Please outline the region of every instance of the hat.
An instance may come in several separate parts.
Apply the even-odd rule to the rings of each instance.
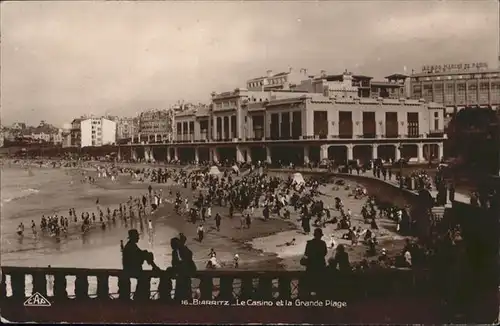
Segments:
[[[136,229],[132,229],[128,231],[128,237],[129,239],[133,237],[137,237],[138,239],[139,235],[138,230]]]
[[[314,231],[314,236],[323,236],[323,232],[321,228],[316,228]]]

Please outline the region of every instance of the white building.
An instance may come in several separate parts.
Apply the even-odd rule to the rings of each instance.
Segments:
[[[97,118],[93,117],[82,120],[80,124],[81,134],[81,147],[96,146],[110,145],[116,143],[116,122],[103,118]]]

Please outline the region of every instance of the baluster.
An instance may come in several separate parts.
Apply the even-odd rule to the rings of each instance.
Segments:
[[[106,300],[110,299],[109,288],[109,275],[104,273],[102,274],[97,275],[97,299],[102,300]]]
[[[118,287],[119,299],[122,300],[130,300],[131,288],[131,284],[130,277],[127,275],[121,274],[118,278]]]
[[[44,272],[36,271],[32,273],[33,294],[34,293],[38,293],[45,297],[47,296],[47,281],[46,276]]]
[[[160,279],[160,281],[158,289],[160,297],[159,301],[164,302],[171,302],[172,300],[172,291],[173,287],[172,284],[172,280],[169,274],[167,273],[162,273]]]
[[[307,277],[305,273],[302,273],[299,278],[298,283],[298,298],[302,299],[307,298],[311,295],[310,294],[308,287],[307,281]]]
[[[242,300],[252,299],[254,296],[253,278],[249,277],[246,277],[241,279],[241,293],[239,298]]]
[[[232,303],[235,299],[233,293],[233,288],[234,278],[229,276],[222,276],[220,279],[220,291],[218,297],[218,299],[223,300],[228,300]]]
[[[259,280],[258,289],[258,298],[262,300],[272,300],[273,298],[273,289],[272,278],[263,276],[260,276]]]
[[[151,277],[148,275],[141,275],[136,278],[137,279],[137,283],[136,290],[133,297],[135,301],[142,300],[140,301],[149,300],[151,296]]]
[[[25,275],[23,272],[13,271],[15,272],[11,272],[11,279],[12,297],[15,299],[19,300],[24,301],[25,297],[25,286],[26,288],[25,279]]]
[[[66,300],[68,299],[66,275],[60,272],[56,272],[55,274],[54,272],[54,299],[60,301]]]
[[[200,283],[199,287],[200,291],[200,299],[203,300],[212,300],[213,298],[213,281],[212,277],[207,275],[203,275],[200,279]]]
[[[75,281],[75,295],[77,300],[84,300],[89,298],[88,292],[89,288],[88,275],[86,274],[78,274],[74,276],[76,277]]]
[[[288,277],[283,275],[279,277],[278,290],[279,288],[279,298],[282,299],[291,299],[291,279]]]
[[[7,291],[6,276],[4,272],[0,269],[0,274],[1,278],[0,283],[0,299],[3,300],[7,297]]]

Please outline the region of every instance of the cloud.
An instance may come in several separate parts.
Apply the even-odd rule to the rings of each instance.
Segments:
[[[246,79],[262,75],[267,70],[282,71],[293,65],[296,69],[307,68],[314,73],[324,69],[335,73],[347,69],[379,78],[408,66],[409,70],[431,63],[485,61],[496,64],[498,37],[498,5],[494,2],[392,2],[382,1],[360,2],[235,2],[5,2],[1,3],[1,93],[2,121],[9,123],[20,120],[35,124],[42,119],[61,125],[76,116],[91,112],[98,114],[109,112],[128,116],[150,107],[166,107],[179,100],[208,102],[210,91],[223,91],[243,86]]]

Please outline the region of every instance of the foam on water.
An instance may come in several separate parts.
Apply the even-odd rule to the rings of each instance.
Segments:
[[[20,193],[12,197],[2,198],[2,203],[8,203],[14,200],[21,199],[37,193],[41,190],[38,189],[29,188],[27,189],[21,189]]]
[[[116,225],[111,225],[104,231],[100,230],[97,226],[93,227],[89,233],[83,237],[74,222],[70,220],[70,230],[67,238],[61,237],[60,241],[46,236],[33,236],[30,227],[32,219],[39,226],[42,215],[58,214],[67,217],[69,208],[75,208],[80,221],[81,212],[97,212],[96,198],[99,198],[104,207],[116,208],[118,204],[127,200],[130,195],[136,194],[138,190],[110,190],[80,182],[81,175],[75,171],[47,168],[33,168],[34,176],[29,176],[25,170],[17,168],[5,168],[1,171],[2,193],[6,200],[15,196],[16,192],[30,195],[2,203],[2,213],[0,221],[1,242],[0,249],[0,265],[9,266],[44,267],[50,266],[57,267],[95,268],[121,268],[121,256],[119,246],[120,240],[126,241],[127,227],[117,221]],[[162,236],[155,240],[154,246],[149,245],[147,239],[141,239],[139,245],[155,253],[155,261],[163,266],[169,259],[166,255],[170,244],[159,245],[159,241],[164,241],[177,234],[177,231],[159,222],[155,227],[155,233]],[[22,239],[16,234],[17,227],[21,221],[25,226],[25,233]]]

